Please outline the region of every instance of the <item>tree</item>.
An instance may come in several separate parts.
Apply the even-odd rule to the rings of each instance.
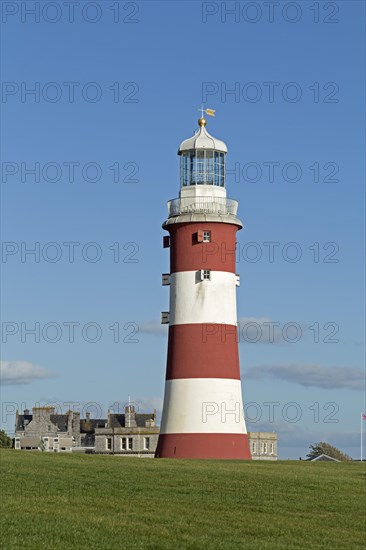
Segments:
[[[0,430],[0,448],[12,447],[12,441],[10,437],[8,436],[4,430]]]
[[[325,442],[320,442],[310,446],[310,452],[306,455],[310,459],[316,458],[322,454],[325,454],[333,458],[337,459],[341,461],[345,461],[352,460],[351,457],[341,451],[337,448]]]

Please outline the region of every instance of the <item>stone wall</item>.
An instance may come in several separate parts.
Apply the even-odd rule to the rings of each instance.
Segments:
[[[265,460],[272,461],[278,459],[278,435],[274,432],[248,432],[248,436],[251,454],[253,460]]]
[[[107,429],[103,430],[97,430],[95,437],[95,453],[124,454],[147,452],[154,454],[157,445],[159,433],[159,429],[151,430],[153,429],[139,430],[139,433],[132,433],[127,429],[122,432],[121,430],[113,434],[111,429]],[[129,441],[127,441],[132,439],[132,449]]]

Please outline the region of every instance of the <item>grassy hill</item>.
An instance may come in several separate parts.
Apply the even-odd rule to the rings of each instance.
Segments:
[[[112,549],[127,548],[174,549],[323,549],[364,549],[366,465],[358,463],[313,463],[296,461],[262,462],[157,460],[107,456],[52,454],[2,450],[0,454],[2,501],[1,526],[2,548],[46,549]]]

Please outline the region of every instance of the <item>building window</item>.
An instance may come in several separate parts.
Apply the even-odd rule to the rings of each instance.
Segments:
[[[255,449],[257,449],[256,442],[253,442],[252,445],[252,453],[255,454],[256,454],[257,450]]]
[[[273,455],[274,453],[274,444],[272,443],[270,443],[270,454]]]
[[[267,442],[263,443],[263,454],[267,454],[267,449],[268,451],[267,447],[267,443],[265,443]]]
[[[202,280],[210,280],[211,276],[211,274],[210,270],[202,270]]]
[[[127,450],[132,450],[133,446],[133,438],[127,438]]]
[[[126,450],[126,438],[121,438],[121,450]]]
[[[211,231],[203,231],[203,242],[211,242]]]
[[[149,450],[150,448],[150,438],[148,437],[144,437],[144,450]]]
[[[112,448],[112,438],[108,437],[106,441],[106,446],[107,450],[111,450]]]

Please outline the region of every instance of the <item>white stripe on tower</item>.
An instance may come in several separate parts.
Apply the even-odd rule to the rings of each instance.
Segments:
[[[166,434],[189,433],[220,433],[247,434],[243,417],[243,407],[240,380],[225,379],[197,378],[195,379],[183,379],[167,380],[164,399],[164,408],[162,418],[161,433]]]
[[[170,325],[200,323],[224,323],[230,325],[236,325],[237,321],[236,306],[236,275],[232,273],[221,271],[210,271],[210,280],[200,280],[200,271],[185,271],[171,274],[170,295]]]

